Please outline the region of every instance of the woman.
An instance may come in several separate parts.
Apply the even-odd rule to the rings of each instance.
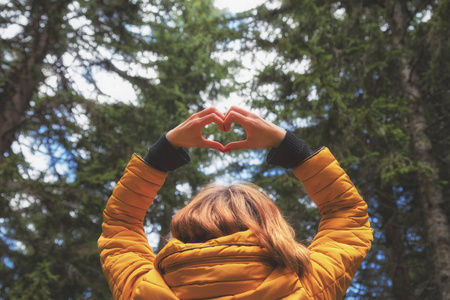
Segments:
[[[359,266],[370,248],[373,235],[368,220],[367,206],[348,177],[326,147],[315,152],[311,151],[303,140],[254,114],[237,107],[232,107],[225,116],[214,108],[206,109],[192,116],[185,122],[161,137],[150,149],[146,157],[133,156],[107,204],[104,213],[103,232],[98,242],[102,266],[115,299],[341,299],[349,286]],[[305,248],[294,240],[294,231],[286,222],[270,199],[256,186],[241,184],[227,187],[207,186],[184,208],[175,215],[171,224],[171,231],[174,238],[155,256],[147,241],[143,226],[145,214],[163,183],[167,173],[189,162],[189,157],[182,147],[207,147],[226,152],[231,150],[272,147],[266,162],[287,168],[291,168],[319,208],[322,217],[317,234],[309,247]],[[241,124],[247,133],[247,140],[233,142],[224,147],[220,143],[206,140],[201,136],[201,129],[214,121],[222,131],[228,132],[233,121]]]

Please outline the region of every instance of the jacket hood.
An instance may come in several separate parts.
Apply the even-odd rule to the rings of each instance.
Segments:
[[[185,243],[173,238],[157,255],[154,262],[155,266],[162,275],[164,280],[178,298],[186,299],[215,298],[230,295],[236,295],[257,289],[269,276],[275,268],[275,264],[268,250],[261,247],[258,240],[251,231],[247,230],[201,243]]]

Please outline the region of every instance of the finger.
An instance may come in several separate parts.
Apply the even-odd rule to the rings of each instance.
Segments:
[[[198,112],[193,114],[188,118],[186,122],[189,121],[200,118],[211,113],[216,113],[219,117],[223,119],[224,117],[224,115],[218,110],[214,107],[210,107]]]
[[[227,152],[232,150],[249,149],[248,146],[248,140],[246,140],[242,141],[232,142],[228,144],[224,147],[224,152]]]
[[[223,119],[222,119],[214,113],[210,113],[210,114],[198,119],[198,121],[201,126],[201,128],[203,128],[207,125],[214,122],[215,123],[216,123],[221,131],[225,131]]]
[[[232,122],[235,122],[246,128],[249,123],[249,121],[247,117],[237,112],[231,111],[228,115],[224,120],[223,122],[224,124],[225,131],[228,132],[230,131]]]
[[[241,114],[241,115],[248,116],[253,113],[251,113],[244,109],[237,106],[232,106],[227,112],[225,116],[225,119],[232,111],[237,112]]]
[[[234,111],[246,116],[251,115],[249,114],[253,114],[252,113],[240,107],[236,106],[231,106],[227,113],[228,114],[230,112]]]
[[[221,131],[225,131],[225,127],[223,125],[224,115],[220,113],[221,114],[217,114],[215,111],[215,116],[216,114],[219,118],[222,125],[219,126],[219,127]]]
[[[231,106],[225,115],[225,117],[226,119],[231,112],[235,111],[237,111],[235,110],[239,108],[236,106]]]
[[[221,143],[214,141],[209,140],[202,138],[202,147],[204,147],[218,150],[222,152],[226,151],[225,150],[225,148]]]
[[[217,108],[213,107],[210,107],[205,109],[200,112],[196,113],[195,115],[200,118],[210,114],[213,113],[217,114],[220,118],[224,119],[225,117]]]

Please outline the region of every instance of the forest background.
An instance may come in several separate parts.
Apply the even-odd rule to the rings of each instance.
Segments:
[[[0,9],[0,299],[110,299],[111,295],[99,263],[96,241],[100,234],[103,208],[133,152],[142,153],[162,134],[186,119],[190,114],[215,104],[225,112],[236,101],[302,138],[314,149],[324,145],[330,148],[368,203],[375,237],[372,248],[346,295],[346,299],[450,299],[449,157],[450,137],[450,38],[450,0],[414,1],[382,0],[363,1],[297,0],[267,1],[254,8],[238,13],[219,9],[212,0],[1,0]],[[188,149],[192,162],[171,174],[147,215],[145,229],[156,252],[164,245],[172,215],[203,185],[218,178],[224,182],[250,180],[264,188],[288,218],[300,240],[308,241],[315,235],[320,215],[291,172],[264,164],[265,150],[241,151],[223,154],[207,149]],[[204,136],[224,142],[245,138],[245,132],[236,123],[232,132],[223,137],[213,125],[205,129]]]

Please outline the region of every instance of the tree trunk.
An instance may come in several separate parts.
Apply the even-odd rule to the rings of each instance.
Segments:
[[[418,172],[418,177],[419,189],[421,197],[420,201],[423,207],[427,226],[427,237],[432,249],[436,280],[442,296],[444,300],[450,299],[450,229],[447,216],[444,211],[443,207],[444,201],[442,193],[438,186],[440,180],[438,171],[436,173],[437,163],[435,158],[432,154],[432,145],[427,133],[427,123],[419,99],[421,99],[421,92],[419,88],[419,77],[412,65],[412,60],[404,55],[399,59],[400,77],[404,95],[408,101],[410,110],[408,122],[408,126],[409,132],[412,138],[415,155],[418,162],[422,164],[424,170],[432,168],[433,172],[427,171]],[[392,13],[389,17],[388,21],[391,31],[392,40],[395,48],[406,54],[405,42],[407,33],[406,29],[408,25],[404,3],[403,2],[390,0]]]
[[[20,68],[17,72],[13,72],[9,77],[8,83],[10,86],[5,87],[5,92],[2,96],[3,105],[0,118],[0,153],[2,154],[9,150],[12,143],[16,138],[16,134],[20,128],[25,118],[26,110],[29,108],[32,97],[37,88],[39,83],[42,79],[43,75],[41,73],[35,74],[42,63],[42,61],[36,62],[36,56],[32,56],[25,59]]]

